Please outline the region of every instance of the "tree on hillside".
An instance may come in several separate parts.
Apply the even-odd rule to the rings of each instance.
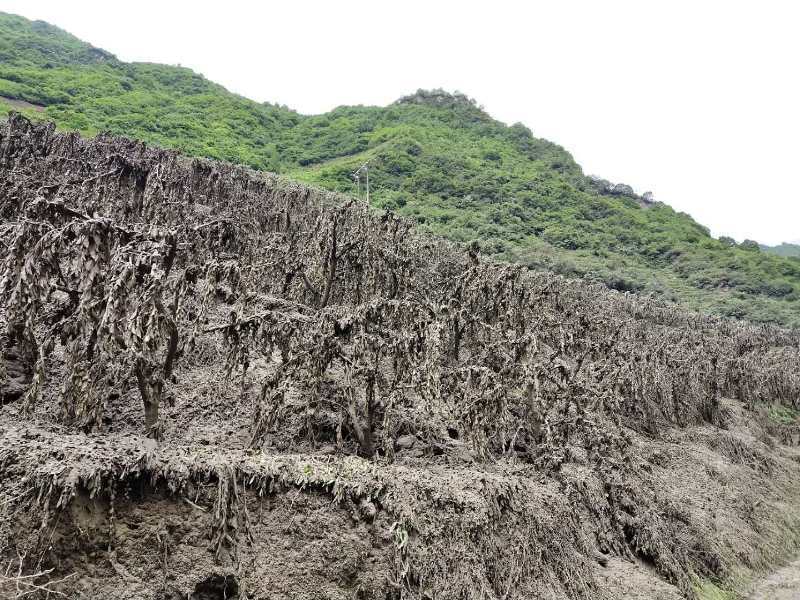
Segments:
[[[760,252],[760,245],[755,240],[745,239],[739,246],[741,249],[754,252]]]

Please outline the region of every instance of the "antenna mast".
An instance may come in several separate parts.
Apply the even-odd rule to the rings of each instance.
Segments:
[[[361,187],[361,174],[363,173],[365,176],[366,198],[367,205],[370,201],[369,173],[369,160],[363,164],[355,171],[352,174],[353,179],[357,182],[357,188],[359,197],[360,197]]]

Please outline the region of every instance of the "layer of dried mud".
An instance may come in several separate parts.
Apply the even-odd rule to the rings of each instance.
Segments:
[[[0,459],[5,477],[0,502],[4,510],[3,532],[16,548],[35,553],[40,569],[54,569],[42,581],[69,578],[57,588],[73,598],[383,598],[403,595],[398,578],[409,563],[436,565],[429,573],[419,573],[420,597],[463,597],[454,584],[472,580],[474,598],[602,598],[681,598],[679,589],[662,580],[643,549],[635,556],[604,556],[596,543],[604,537],[597,518],[585,512],[587,494],[595,503],[605,501],[596,476],[578,461],[553,478],[511,461],[486,466],[444,456],[413,456],[413,450],[400,450],[393,465],[376,465],[364,459],[323,453],[293,455],[227,448],[225,434],[196,446],[173,442],[157,444],[134,435],[113,434],[91,435],[66,433],[53,427],[21,420],[5,408]],[[729,432],[706,427],[688,428],[660,441],[637,439],[635,451],[644,475],[638,483],[670,517],[672,542],[690,551],[715,553],[759,573],[793,546],[788,532],[800,530],[798,481],[800,469],[795,449],[768,446],[754,438],[743,414]],[[234,558],[213,536],[219,518],[221,490],[238,497],[242,504],[228,518],[228,528],[248,531]],[[637,520],[651,518],[631,507],[632,531]],[[497,590],[499,575],[514,586]],[[120,482],[109,497],[108,482]],[[509,563],[518,573],[500,571]]]
[[[800,561],[796,561],[776,571],[754,585],[748,596],[748,600],[794,600],[800,597]]]
[[[46,597],[195,600],[291,598],[598,599],[691,597],[701,578],[727,585],[793,554],[800,544],[800,469],[794,426],[772,422],[764,415],[771,402],[797,402],[797,334],[709,319],[549,277],[530,277],[506,266],[481,265],[473,252],[422,239],[400,224],[356,206],[325,212],[344,200],[222,164],[184,161],[173,154],[112,137],[89,142],[17,119],[0,130],[0,196],[4,243],[27,228],[30,206],[69,207],[130,219],[125,226],[141,225],[130,208],[146,206],[147,218],[195,233],[213,214],[242,237],[233,261],[284,260],[260,245],[307,218],[293,251],[304,260],[279,262],[292,276],[278,282],[256,270],[247,310],[268,310],[313,327],[313,318],[365,302],[367,281],[376,297],[420,305],[455,276],[465,307],[483,311],[477,300],[499,295],[502,281],[523,292],[524,308],[485,311],[485,344],[457,322],[468,310],[445,311],[418,329],[436,330],[441,345],[448,341],[443,323],[452,318],[473,372],[501,361],[511,314],[518,329],[535,322],[533,358],[549,402],[531,410],[520,390],[504,389],[525,359],[509,360],[486,394],[471,396],[455,385],[448,397],[426,397],[421,375],[380,403],[369,453],[339,392],[355,390],[344,362],[335,365],[318,382],[316,397],[296,377],[280,398],[265,393],[282,363],[277,349],[227,347],[219,340],[242,302],[228,283],[210,289],[205,326],[183,347],[160,409],[157,441],[145,435],[141,401],[131,373],[108,386],[84,415],[81,397],[72,405],[63,390],[77,377],[62,343],[36,365],[47,375],[33,401],[34,367],[18,340],[4,336],[0,401],[0,598]],[[330,244],[331,222],[350,232],[404,231],[388,250],[380,236],[364,241],[360,256],[332,270]],[[38,335],[66,303],[55,292],[43,300],[42,322],[30,325]],[[609,384],[601,375],[626,368],[625,383]],[[402,266],[358,280],[373,264]],[[397,378],[398,364],[375,363]],[[231,355],[247,367],[231,369]],[[265,410],[277,410],[265,426]],[[468,305],[468,284],[477,290]]]

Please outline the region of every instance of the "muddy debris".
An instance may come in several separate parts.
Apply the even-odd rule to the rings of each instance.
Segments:
[[[798,550],[800,462],[791,414],[800,407],[800,332],[695,314],[646,298],[482,258],[476,246],[463,247],[419,232],[411,222],[348,198],[228,164],[195,159],[108,134],[90,140],[15,116],[0,125],[0,238],[7,250],[0,266],[0,343],[0,598],[243,599],[546,599],[694,598],[699,581],[726,584],[744,571],[759,573]]]

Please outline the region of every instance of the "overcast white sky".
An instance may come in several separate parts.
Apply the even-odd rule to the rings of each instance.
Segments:
[[[656,198],[692,215],[716,234],[755,239],[767,243],[800,240],[800,198],[797,161],[800,131],[800,4],[791,0],[595,1],[355,1],[201,2],[139,0],[135,2],[39,0],[0,0],[0,10],[51,22],[127,61],[149,61],[187,66],[245,96],[288,105],[304,113],[320,113],[342,104],[386,104],[421,87],[459,90],[475,98],[492,116],[509,123],[521,121],[539,135],[567,147],[587,172],[630,184],[640,193],[652,189]]]

